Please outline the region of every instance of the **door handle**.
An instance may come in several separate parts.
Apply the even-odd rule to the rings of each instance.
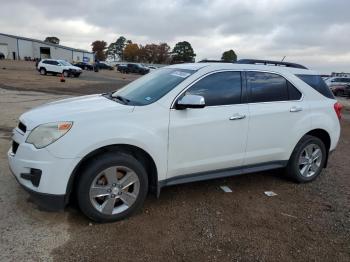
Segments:
[[[302,107],[292,106],[294,107],[290,108],[290,112],[299,112],[303,110],[303,108]]]
[[[246,116],[247,115],[243,115],[237,114],[232,116],[228,119],[231,120],[240,120],[245,118]]]

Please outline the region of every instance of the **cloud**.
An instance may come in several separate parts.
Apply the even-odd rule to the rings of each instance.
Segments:
[[[350,71],[350,18],[349,14],[350,6],[350,0],[251,0],[247,1],[229,0],[218,0],[214,1],[206,0],[147,0],[139,1],[135,0],[75,1],[66,0],[56,1],[26,0],[11,1],[1,0],[2,10],[10,10],[2,13],[0,20],[0,32],[42,39],[49,35],[60,37],[62,43],[79,48],[90,49],[91,42],[98,39],[111,42],[121,35],[138,43],[144,44],[151,42],[167,42],[172,46],[178,41],[187,40],[192,44],[197,54],[197,59],[206,58],[220,58],[222,52],[228,49],[234,49],[240,58],[249,58],[280,59],[286,55],[288,60],[305,64],[310,67],[326,72],[337,71]]]

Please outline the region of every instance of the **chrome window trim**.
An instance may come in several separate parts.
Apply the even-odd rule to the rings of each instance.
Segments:
[[[175,107],[175,103],[180,96],[184,93],[191,87],[198,82],[203,79],[203,78],[216,73],[225,72],[243,72],[243,70],[239,69],[219,69],[221,70],[217,70],[209,72],[201,76],[186,86],[173,100],[170,109],[173,110],[177,110]],[[234,105],[247,104],[245,103],[240,103],[236,104],[219,105],[211,106],[206,106],[203,108],[214,107],[230,106]],[[241,75],[241,89],[243,89],[243,79]]]
[[[285,77],[285,76],[278,72],[272,71],[263,70],[259,70],[251,69],[253,70],[247,69],[244,70],[244,72],[256,72],[269,73],[278,75],[284,78],[285,80],[290,82],[301,94],[301,98],[298,100],[286,100],[276,101],[258,102],[252,102],[247,104],[251,104],[272,103],[281,102],[285,103],[288,102],[299,102],[303,101],[304,97],[304,95],[302,91],[298,88],[297,87],[294,83]],[[247,83],[247,88],[249,91],[248,85]]]
[[[265,70],[253,69],[241,69],[237,70],[233,69],[224,69],[220,70],[217,70],[210,72],[207,73],[198,78],[188,85],[176,96],[171,105],[170,109],[173,110],[177,110],[175,107],[175,103],[178,98],[192,86],[205,77],[215,73],[224,72],[258,72],[275,74],[280,76],[284,78],[285,80],[290,82],[301,94],[301,98],[298,100],[283,100],[279,101],[257,102],[251,102],[235,104],[223,105],[207,106],[203,107],[206,108],[229,106],[246,104],[250,105],[259,104],[284,103],[289,102],[302,102],[304,99],[304,93],[290,80],[285,77],[285,76],[278,72]],[[243,85],[244,85],[242,80],[242,91],[243,89]],[[247,86],[247,92],[249,89],[247,84]],[[243,80],[242,76],[241,79]]]

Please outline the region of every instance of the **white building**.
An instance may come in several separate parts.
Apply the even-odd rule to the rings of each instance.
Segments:
[[[94,54],[91,52],[85,50],[77,49],[45,42],[39,40],[23,37],[11,35],[0,33],[0,52],[5,55],[5,59],[22,60],[26,58],[34,59],[39,58],[45,58],[60,59],[65,60],[71,62],[77,62],[81,61],[92,62],[94,61]]]

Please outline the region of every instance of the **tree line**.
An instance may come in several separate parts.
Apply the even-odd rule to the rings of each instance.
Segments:
[[[154,43],[143,45],[132,42],[132,40],[127,40],[124,36],[120,36],[116,41],[109,44],[102,40],[97,40],[92,43],[92,51],[96,54],[96,58],[100,60],[104,60],[108,57],[114,60],[120,60],[124,61],[145,63],[166,64],[194,62],[196,55],[190,43],[186,41],[178,42],[172,50],[167,43],[154,44]],[[222,54],[221,60],[225,62],[233,62],[237,61],[237,56],[233,49],[226,51]]]
[[[167,43],[151,44],[141,45],[128,40],[124,36],[120,36],[116,41],[109,44],[102,40],[96,40],[91,44],[92,50],[95,54],[97,59],[104,61],[107,57],[116,60],[118,59],[123,61],[147,63],[164,64],[179,63],[194,62],[196,55],[190,43],[186,41],[178,42],[172,50]],[[237,61],[237,54],[231,49],[222,53],[221,61],[226,62],[233,62]],[[54,36],[49,36],[43,41],[59,45],[60,39]]]
[[[91,44],[92,50],[95,54],[97,59],[101,60],[105,60],[107,57],[116,60],[118,59],[123,61],[147,63],[165,64],[176,63],[194,62],[194,59],[196,55],[190,43],[186,41],[178,42],[172,50],[167,43],[162,43],[156,44],[154,43],[143,45],[132,42],[132,40],[127,40],[125,37],[121,36],[116,41],[109,44],[102,40],[96,40]]]

